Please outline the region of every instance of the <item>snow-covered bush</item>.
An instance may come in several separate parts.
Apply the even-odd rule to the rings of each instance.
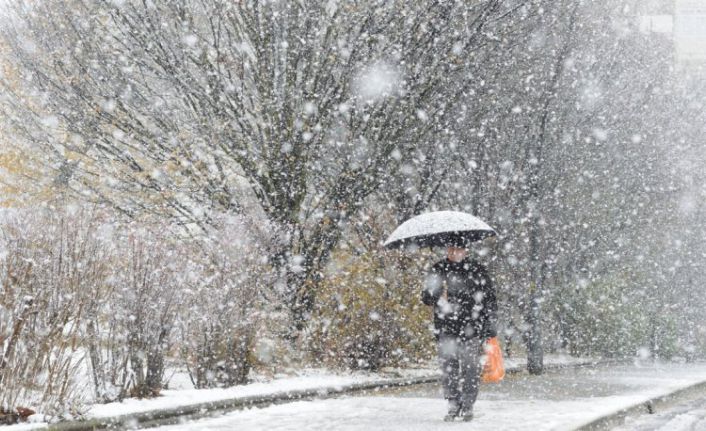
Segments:
[[[177,241],[172,240],[166,232],[134,225],[104,225],[105,240],[104,247],[112,249],[111,274],[105,279],[104,292],[85,330],[91,335],[88,343],[93,380],[97,396],[100,400],[107,401],[132,396],[143,397],[157,395],[164,385],[165,358],[172,344],[176,321],[183,299],[181,270],[188,255],[181,250]]]
[[[183,233],[161,222],[125,221],[105,209],[81,206],[6,212],[0,220],[1,244],[0,269],[0,412],[14,413],[16,408],[25,406],[54,415],[81,414],[80,405],[85,401],[110,401],[131,396],[142,397],[157,395],[164,386],[167,364],[184,358],[197,387],[242,384],[258,358],[253,352],[264,305],[276,305],[272,292],[273,278],[263,246],[261,231],[240,218],[225,220],[207,236],[185,237]]]
[[[2,348],[0,366],[0,407],[7,411],[23,406],[39,410],[44,413],[62,415],[76,413],[76,408],[81,399],[86,370],[83,366],[85,335],[81,324],[100,299],[101,291],[95,287],[102,285],[108,270],[108,261],[96,233],[101,220],[91,211],[79,208],[43,208],[30,211],[16,211],[4,213],[1,221],[2,251],[0,262],[0,344]]]
[[[262,252],[265,240],[260,231],[240,217],[231,217],[218,222],[218,228],[208,238],[192,246],[189,262],[189,273],[185,275],[183,293],[186,308],[180,317],[182,329],[181,346],[194,385],[199,388],[235,385],[245,383],[256,358],[253,352],[259,326],[264,318],[263,311],[274,300],[271,290],[274,281],[272,268],[267,264],[267,255]]]

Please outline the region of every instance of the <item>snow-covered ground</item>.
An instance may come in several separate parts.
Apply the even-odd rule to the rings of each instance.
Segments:
[[[378,380],[382,377],[377,374],[363,373],[335,374],[329,371],[321,370],[302,370],[299,375],[287,376],[280,376],[274,379],[229,388],[217,389],[194,389],[187,376],[182,373],[174,373],[170,381],[170,385],[173,389],[163,391],[159,397],[150,399],[127,399],[121,402],[116,402],[105,404],[96,404],[90,407],[86,414],[86,418],[102,418],[176,407],[207,402],[260,395],[268,395],[290,391],[323,388],[335,388],[356,383],[363,383]],[[10,426],[0,427],[4,431],[22,431],[46,427],[39,417],[30,417],[35,423],[19,424]],[[403,377],[429,374],[429,369],[413,369],[405,371],[394,371],[395,375]]]
[[[341,375],[317,371],[312,371],[299,376],[282,378],[269,382],[263,382],[221,389],[184,389],[164,390],[159,398],[147,399],[129,399],[119,402],[104,404],[93,405],[86,416],[90,417],[105,417],[175,407],[192,404],[259,395],[267,395],[289,391],[331,387],[339,387],[355,383],[361,383],[379,379],[379,377],[371,374],[359,374]]]
[[[172,373],[169,385],[172,389],[162,391],[159,397],[150,399],[127,399],[120,402],[91,405],[86,414],[86,418],[102,418],[171,408],[207,402],[254,396],[263,396],[302,390],[338,388],[352,384],[378,381],[382,379],[411,378],[434,374],[438,371],[430,363],[429,367],[406,369],[391,369],[382,374],[362,372],[348,373],[337,373],[321,369],[302,370],[294,375],[282,375],[272,379],[264,380],[258,376],[261,381],[235,387],[210,389],[194,389],[186,374],[179,372]],[[40,417],[30,417],[34,423],[19,424],[10,426],[0,426],[3,431],[22,431],[41,428],[47,426]],[[553,358],[559,362],[567,362],[567,360],[560,358]]]
[[[706,430],[706,396],[697,399],[675,405],[663,410],[659,410],[654,414],[627,418],[624,425],[616,428],[612,431],[701,431]]]
[[[185,371],[173,370],[168,373],[170,389],[162,391],[161,396],[153,399],[128,399],[121,402],[94,405],[89,408],[86,415],[89,418],[97,418],[122,415],[207,402],[259,395],[269,395],[288,391],[338,387],[351,384],[375,381],[386,378],[411,378],[439,374],[437,363],[434,361],[416,368],[394,369],[385,369],[378,373],[359,372],[353,373],[336,373],[322,369],[307,369],[267,379],[262,376],[254,376],[255,383],[223,389],[195,389]],[[591,358],[574,358],[567,355],[554,355],[545,356],[545,364],[562,365],[591,361]],[[6,431],[20,431],[39,428],[46,426],[39,414],[30,418],[33,423],[2,427]],[[506,368],[524,368],[525,360],[512,358],[505,361]]]
[[[562,429],[588,421],[621,407],[706,379],[706,365],[673,365],[627,366],[551,371],[543,376],[508,375],[503,383],[483,386],[477,408],[476,429],[537,429]],[[212,429],[230,429],[237,425],[238,429],[328,429],[332,426],[343,429],[383,428],[398,429],[438,429],[446,405],[440,395],[438,384],[387,390],[375,396],[358,396],[308,402],[299,402],[237,412],[221,417],[188,424],[175,428],[181,430]],[[175,374],[168,389],[158,398],[146,400],[127,400],[123,402],[92,406],[87,416],[96,418],[122,415],[212,401],[319,388],[333,388],[385,378],[425,376],[439,372],[433,363],[421,368],[402,370],[385,370],[383,374],[361,373],[337,374],[324,370],[308,370],[293,376],[280,376],[276,379],[225,389],[195,390],[183,375]],[[587,361],[565,356],[548,356],[546,364],[565,364]],[[37,427],[45,424],[27,424],[1,428],[8,431],[16,431]],[[523,361],[507,360],[506,368],[523,367]]]
[[[170,382],[171,390],[164,390],[158,398],[141,400],[135,399],[128,399],[121,402],[93,405],[88,412],[87,417],[105,417],[180,406],[184,405],[258,395],[268,395],[289,391],[331,387],[335,388],[357,383],[362,383],[374,381],[384,378],[410,378],[438,374],[438,369],[434,363],[430,363],[426,367],[405,369],[389,369],[380,374],[362,372],[335,374],[330,371],[319,369],[304,370],[293,376],[283,376],[273,379],[225,389],[194,389],[186,376],[180,373],[175,373]],[[546,358],[545,364],[567,364],[585,362],[590,359],[558,355],[551,355]],[[506,361],[506,368],[524,367],[524,360],[511,359]]]
[[[476,417],[472,423],[445,423],[441,421],[446,406],[436,386],[393,391],[375,396],[357,396],[315,401],[305,401],[235,412],[221,417],[162,428],[166,431],[219,430],[325,430],[366,430],[370,429],[407,430],[471,429],[480,430],[570,430],[615,411],[706,379],[706,365],[669,364],[654,366],[621,366],[593,369],[570,370],[538,376],[511,376],[500,384],[484,386],[476,408]]]

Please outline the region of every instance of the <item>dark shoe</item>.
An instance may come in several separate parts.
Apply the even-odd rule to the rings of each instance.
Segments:
[[[467,422],[469,422],[473,420],[473,412],[471,411],[464,411],[466,412],[461,412],[460,416],[461,416],[462,421]]]
[[[445,423],[446,422],[452,422],[456,419],[455,418],[459,416],[460,411],[460,407],[461,406],[456,403],[452,402],[450,402],[448,412],[444,418]]]

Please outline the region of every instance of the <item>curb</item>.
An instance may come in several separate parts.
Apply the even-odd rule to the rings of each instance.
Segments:
[[[574,431],[602,431],[609,430],[617,426],[624,424],[625,420],[629,416],[635,416],[647,414],[653,414],[672,405],[693,400],[706,395],[706,381],[702,381],[683,388],[637,403],[631,406],[605,415],[580,426],[574,429]]]
[[[235,398],[193,404],[171,408],[122,415],[118,416],[77,421],[60,422],[45,428],[52,431],[82,431],[112,429],[125,429],[148,428],[153,426],[175,424],[185,421],[219,415],[231,411],[254,407],[264,407],[274,404],[286,403],[301,400],[330,398],[349,393],[431,383],[437,382],[440,378],[437,374],[413,378],[405,378],[381,380],[347,385],[337,387],[317,388]]]
[[[332,398],[342,395],[368,391],[375,391],[417,385],[436,383],[440,381],[440,374],[432,374],[424,376],[409,378],[395,378],[331,387],[316,388],[234,398],[186,405],[177,407],[126,414],[118,416],[61,422],[50,425],[44,429],[52,431],[74,431],[117,430],[147,428],[162,425],[178,424],[185,421],[217,416],[232,411],[255,407],[266,407],[271,405],[303,400]],[[566,364],[546,364],[543,369],[548,372],[613,364],[616,361],[589,361]],[[506,375],[520,374],[526,372],[524,366],[506,368]]]

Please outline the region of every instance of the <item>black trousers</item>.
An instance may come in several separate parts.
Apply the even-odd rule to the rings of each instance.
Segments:
[[[438,342],[438,352],[442,373],[442,380],[444,396],[450,403],[450,409],[460,408],[465,412],[471,412],[477,398],[482,368],[480,363],[482,344],[480,338],[474,337],[467,340],[461,340],[456,337],[446,336],[442,334]]]

